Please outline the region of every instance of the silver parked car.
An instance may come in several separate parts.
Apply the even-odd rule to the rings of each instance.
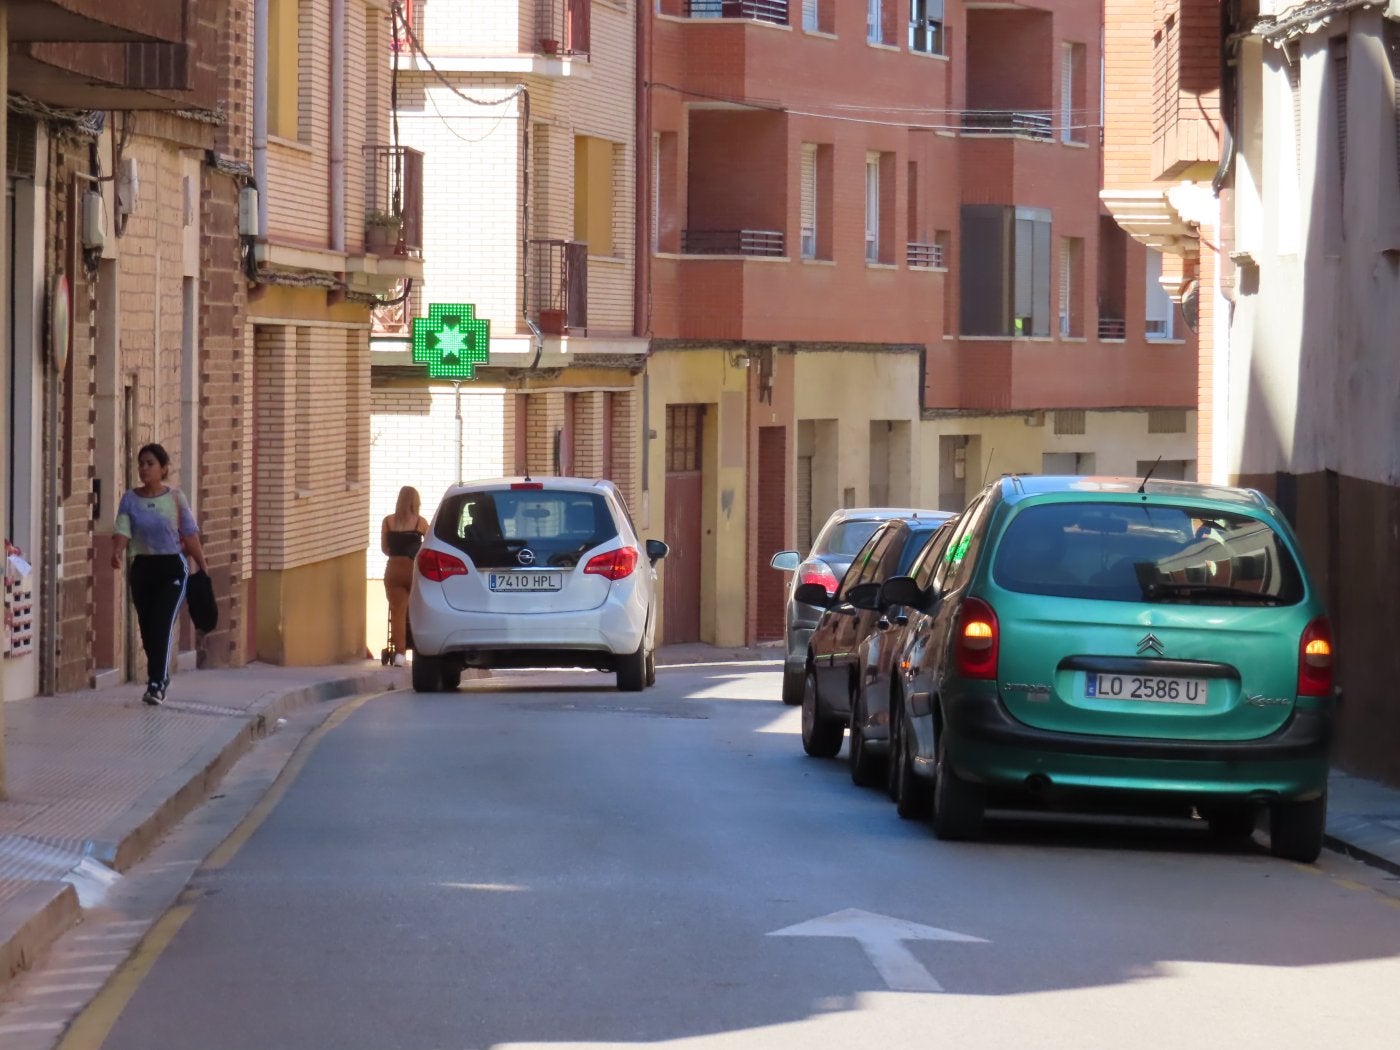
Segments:
[[[416,561],[409,611],[413,650],[412,685],[420,693],[457,688],[464,667],[588,667],[616,673],[619,689],[636,692],[655,681],[656,563],[669,552],[662,540],[640,542],[619,491],[611,481],[560,477],[523,477],[470,482],[450,487],[442,498]]]
[[[785,656],[782,695],[784,704],[795,706],[802,703],[809,639],[823,612],[823,607],[796,601],[793,593],[800,584],[820,583],[830,596],[834,595],[854,557],[884,520],[933,517],[940,522],[949,515],[945,512],[907,508],[867,507],[839,509],[833,512],[822,527],[805,559],[797,550],[780,551],[773,556],[770,563],[773,568],[792,573],[787,588],[785,626]]]

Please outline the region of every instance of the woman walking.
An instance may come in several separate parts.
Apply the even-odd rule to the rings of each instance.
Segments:
[[[126,492],[120,502],[114,530],[113,568],[121,569],[129,547],[132,555],[128,572],[128,588],[136,612],[147,664],[147,686],[141,700],[150,705],[162,704],[169,679],[169,665],[177,616],[184,598],[188,573],[186,556],[202,571],[208,570],[195,518],[182,492],[166,484],[171,459],[162,445],[153,443],[141,447],[137,459],[139,486]]]
[[[420,513],[421,502],[419,492],[409,485],[400,489],[394,513],[384,518],[381,531],[381,551],[387,558],[384,583],[390,614],[390,644],[394,652],[393,662],[396,667],[405,665],[407,609],[412,582],[414,561],[429,525]]]

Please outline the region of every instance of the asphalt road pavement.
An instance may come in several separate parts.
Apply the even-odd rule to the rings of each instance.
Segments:
[[[239,831],[200,863],[171,909],[152,890],[150,935],[62,1044],[70,1050],[333,1048],[340,1050],[633,1047],[645,1044],[702,1048],[1180,1048],[1394,1048],[1400,1020],[1400,882],[1332,853],[1314,868],[1273,860],[1259,844],[1225,848],[1185,823],[998,818],[984,843],[940,844],[925,825],[902,821],[882,793],[852,786],[844,762],[805,758],[798,739],[798,712],[779,703],[780,676],[771,662],[663,667],[655,689],[626,695],[601,673],[516,673],[466,684],[454,694],[393,693],[346,707],[309,737],[269,795],[277,756],[245,759],[213,806],[129,877],[136,886],[180,874],[171,854],[203,858],[245,812]]]

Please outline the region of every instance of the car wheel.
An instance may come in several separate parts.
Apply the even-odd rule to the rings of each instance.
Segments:
[[[635,652],[619,658],[616,666],[617,685],[619,690],[631,692],[644,690],[646,683],[646,663],[645,640],[643,640]]]
[[[460,685],[464,669],[459,666],[453,665],[452,667],[444,666],[441,673],[442,687],[443,691],[455,691]]]
[[[901,818],[911,820],[928,818],[932,804],[932,794],[927,783],[914,773],[914,736],[904,724],[902,704],[897,714],[901,725],[899,749],[891,754],[891,761],[895,767],[894,774],[896,811]]]
[[[985,792],[983,786],[961,779],[947,760],[944,734],[939,732],[936,747],[936,759],[932,821],[935,836],[945,840],[972,839],[980,836],[983,827],[985,808]]]
[[[803,670],[793,670],[785,667],[783,672],[782,689],[782,702],[789,706],[796,706],[802,703],[802,699],[805,681],[805,674]]]
[[[884,770],[878,756],[869,752],[864,739],[864,706],[863,696],[858,696],[853,703],[849,727],[850,742],[848,755],[851,778],[854,784],[865,787],[877,784],[880,780]]]
[[[420,652],[415,652],[411,668],[411,680],[414,691],[419,693],[436,692],[442,688],[443,674],[442,658],[427,656]]]
[[[1270,823],[1270,849],[1273,856],[1304,863],[1314,863],[1320,854],[1324,838],[1326,814],[1326,791],[1318,798],[1302,802],[1274,803],[1271,808]]]
[[[1256,825],[1256,811],[1251,805],[1215,805],[1202,811],[1202,815],[1206,821],[1211,835],[1217,839],[1235,841],[1250,840]]]
[[[654,650],[648,650],[646,655],[645,668],[645,684],[647,687],[654,686],[656,681],[656,659]]]
[[[815,669],[807,668],[802,699],[801,735],[804,750],[809,756],[823,758],[834,758],[840,750],[844,734],[844,724],[822,715],[818,701]]]

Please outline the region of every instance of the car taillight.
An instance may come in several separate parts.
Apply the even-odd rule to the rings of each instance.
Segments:
[[[840,584],[830,567],[826,563],[819,561],[809,561],[802,565],[798,574],[797,585],[812,583],[821,584],[830,596],[834,594]]]
[[[441,582],[449,577],[469,574],[469,570],[461,559],[431,548],[423,548],[418,554],[416,562],[419,573],[426,579],[436,582]]]
[[[601,575],[612,581],[621,580],[632,574],[637,566],[639,555],[637,549],[630,547],[624,547],[619,549],[598,555],[589,560],[584,569],[585,573]]]
[[[1325,617],[1319,617],[1307,625],[1300,638],[1297,695],[1319,697],[1330,695],[1333,685],[1333,650],[1330,626]]]
[[[958,621],[956,643],[956,669],[961,676],[976,679],[996,679],[999,648],[999,630],[997,616],[989,604],[977,598],[968,598],[963,602]]]

